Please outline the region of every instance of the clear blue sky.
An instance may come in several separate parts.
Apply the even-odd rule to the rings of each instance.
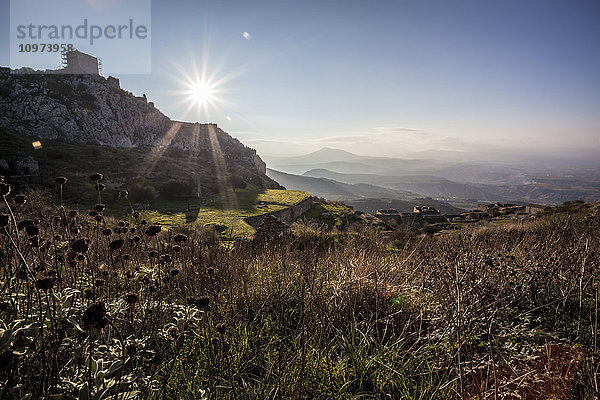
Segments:
[[[521,148],[551,152],[575,149],[600,152],[600,1],[548,0],[465,1],[459,0],[367,1],[176,1],[152,2],[152,75],[119,75],[122,87],[137,94],[145,93],[170,118],[192,121],[214,121],[247,144],[266,154],[299,153],[329,146],[372,155],[396,155],[427,149],[456,150],[479,150]],[[220,100],[206,110],[190,106],[180,91],[185,88],[182,71],[190,76],[203,65],[220,83],[215,89]],[[9,65],[9,0],[1,0],[0,65]]]

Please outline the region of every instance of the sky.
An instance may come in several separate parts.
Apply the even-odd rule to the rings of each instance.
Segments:
[[[351,151],[362,155],[399,156],[424,151],[526,152],[573,157],[600,154],[600,3],[596,0],[509,0],[499,1],[467,0],[289,1],[173,0],[151,2],[151,74],[118,74],[122,87],[138,95],[145,94],[163,113],[175,120],[213,122],[261,154],[276,155],[302,154],[326,146]],[[10,65],[10,1],[0,0],[0,65]],[[189,94],[190,83],[203,78],[210,83],[213,101],[200,107]],[[116,7],[126,0],[105,0],[107,5]],[[108,60],[116,54],[93,54]]]

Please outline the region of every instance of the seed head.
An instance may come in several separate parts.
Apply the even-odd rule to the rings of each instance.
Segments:
[[[100,301],[93,303],[85,310],[82,319],[82,325],[83,329],[88,330],[95,328],[102,328],[105,324],[104,319],[106,315],[106,307],[105,302]]]
[[[161,232],[161,226],[156,224],[149,226],[145,231],[145,233],[146,235],[151,237],[156,235]]]
[[[129,193],[128,192],[128,191],[124,189],[119,192],[119,197],[122,198],[127,198]]]
[[[93,181],[97,182],[103,179],[103,175],[100,173],[92,173],[89,178]]]
[[[59,185],[63,185],[67,183],[68,179],[67,178],[63,176],[58,176],[60,177],[55,178],[55,182]]]
[[[95,190],[99,192],[103,191],[103,189],[104,191],[106,186],[103,183],[97,182],[95,186]]]
[[[109,244],[109,248],[114,251],[119,249],[123,246],[124,242],[124,240],[122,239],[116,239]]]
[[[93,206],[93,210],[97,212],[98,213],[102,213],[105,209],[105,205],[103,204],[97,204]]]
[[[139,295],[135,292],[130,292],[125,295],[125,300],[128,304],[132,305],[138,302],[139,300]]]
[[[178,234],[173,237],[173,241],[176,243],[182,243],[188,240],[187,236],[184,234]]]
[[[88,250],[89,244],[89,239],[83,238],[74,241],[71,245],[72,250],[77,253],[84,253]]]
[[[208,307],[210,304],[210,300],[208,297],[204,296],[203,296],[195,299],[194,305],[198,308],[200,309],[204,309]]]

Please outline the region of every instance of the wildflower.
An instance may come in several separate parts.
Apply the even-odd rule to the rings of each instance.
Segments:
[[[60,177],[55,178],[55,182],[59,185],[63,185],[66,184],[68,179],[67,178],[63,176],[58,176]]]
[[[88,250],[89,244],[89,239],[82,238],[74,241],[71,245],[72,250],[77,253],[84,253]]]
[[[138,302],[139,300],[139,295],[136,293],[134,292],[130,292],[125,295],[125,300],[128,304],[132,305]]]
[[[105,205],[103,204],[97,204],[93,206],[93,210],[97,212],[98,213],[102,213],[104,211],[105,207]]]
[[[97,181],[96,182],[103,179],[103,175],[100,173],[92,173],[89,178],[93,181]]]
[[[101,328],[105,326],[106,306],[104,302],[100,301],[92,304],[86,309],[83,315],[82,320],[82,325],[83,329],[88,330],[95,328]]]
[[[23,206],[27,201],[27,196],[23,194],[19,194],[14,197],[15,204],[16,204],[19,206]]]
[[[128,191],[124,189],[119,192],[119,197],[122,198],[127,198],[129,193],[128,192]]]

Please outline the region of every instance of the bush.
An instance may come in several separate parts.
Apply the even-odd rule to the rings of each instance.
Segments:
[[[137,202],[146,202],[155,199],[159,196],[158,190],[154,187],[148,184],[144,183],[138,183],[136,182],[129,186],[129,195],[132,201]]]
[[[171,179],[163,185],[159,185],[159,192],[164,196],[173,196],[177,197],[184,196],[191,196],[192,192],[192,187],[189,181],[183,181]]]

